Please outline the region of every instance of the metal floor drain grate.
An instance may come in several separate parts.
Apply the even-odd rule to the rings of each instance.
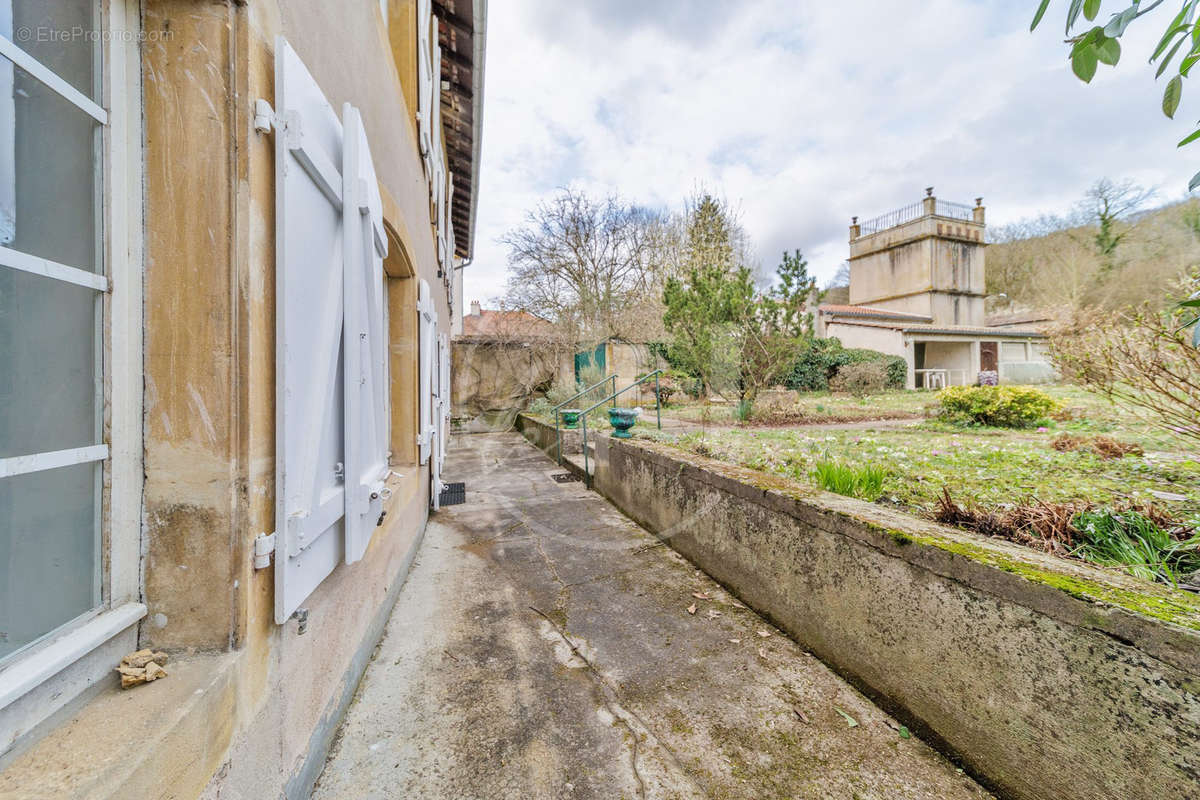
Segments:
[[[565,472],[561,473],[555,473],[551,475],[555,482],[560,484],[570,482],[576,482],[580,481],[579,476],[569,472]]]
[[[456,482],[452,483],[445,483],[443,488],[439,495],[439,506],[462,504],[466,502],[465,493],[465,482]]]

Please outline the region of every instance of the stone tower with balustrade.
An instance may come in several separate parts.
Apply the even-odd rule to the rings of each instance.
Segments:
[[[948,202],[935,197],[931,186],[923,200],[862,223],[855,217],[850,227],[850,304],[928,316],[934,325],[984,326],[985,322],[985,210],[979,197],[974,206]]]

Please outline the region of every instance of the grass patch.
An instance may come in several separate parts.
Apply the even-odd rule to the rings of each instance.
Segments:
[[[1120,512],[1109,509],[1097,509],[1079,513],[1072,522],[1083,541],[1072,553],[1100,565],[1121,566],[1136,577],[1176,586],[1182,581],[1200,572],[1200,534],[1178,539],[1169,527],[1161,525],[1145,514],[1135,510]]]
[[[869,464],[854,466],[823,458],[814,465],[813,476],[818,486],[828,491],[843,495],[873,501],[879,498],[883,491],[883,483],[886,476],[883,469]]]
[[[1099,507],[1083,502],[1051,503],[1035,501],[996,509],[962,506],[952,500],[949,490],[944,489],[933,517],[939,522],[968,529],[987,536],[1006,539],[1060,556],[1078,558],[1103,566],[1118,567],[1139,578],[1176,587],[1200,577],[1200,538],[1190,526],[1181,523],[1156,505],[1123,503],[1115,507]]]

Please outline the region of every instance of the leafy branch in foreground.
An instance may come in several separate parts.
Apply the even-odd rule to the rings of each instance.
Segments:
[[[1165,0],[1146,2],[1135,0],[1110,17],[1104,25],[1097,24],[1080,33],[1072,34],[1081,18],[1092,23],[1099,15],[1103,0],[1071,0],[1067,11],[1065,29],[1066,43],[1071,45],[1070,60],[1073,73],[1086,83],[1090,83],[1100,64],[1116,66],[1122,55],[1120,40],[1132,23],[1161,6]],[[1183,83],[1200,59],[1200,23],[1196,18],[1200,0],[1183,0],[1177,13],[1167,25],[1149,59],[1150,63],[1158,63],[1155,79],[1167,73],[1175,62],[1175,74],[1170,77],[1163,91],[1162,111],[1169,118],[1174,118],[1182,97]],[[1050,0],[1040,0],[1030,28],[1031,32],[1040,24],[1050,4]],[[1200,139],[1200,126],[1178,143],[1180,147]],[[1200,171],[1189,181],[1189,191],[1200,185]]]

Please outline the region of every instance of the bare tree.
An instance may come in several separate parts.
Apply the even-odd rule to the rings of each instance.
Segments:
[[[664,270],[670,269],[663,256],[672,235],[661,213],[628,203],[613,195],[599,200],[569,187],[528,213],[524,224],[501,237],[509,249],[506,303],[509,307],[523,309],[555,321],[576,334],[576,341],[599,341],[611,337],[644,342],[661,337],[661,311],[658,298]]]
[[[1178,433],[1200,441],[1200,349],[1191,346],[1186,316],[1180,308],[1163,312],[1146,305],[1119,315],[1101,311],[1082,312],[1051,338],[1051,353],[1056,364],[1066,377],[1146,414],[1149,418]],[[1200,281],[1194,275],[1180,291],[1193,292],[1200,287]]]
[[[841,287],[850,287],[850,266],[849,261],[842,261],[834,275],[826,285],[826,289]]]
[[[838,305],[849,304],[850,270],[849,261],[842,261],[834,275],[828,282],[818,296],[819,302]]]
[[[1128,224],[1128,218],[1142,207],[1156,195],[1156,190],[1143,187],[1128,179],[1118,182],[1102,178],[1089,188],[1080,209],[1097,228],[1094,235],[1094,241],[1105,271],[1112,271],[1116,266],[1115,250],[1129,234],[1133,227]]]

